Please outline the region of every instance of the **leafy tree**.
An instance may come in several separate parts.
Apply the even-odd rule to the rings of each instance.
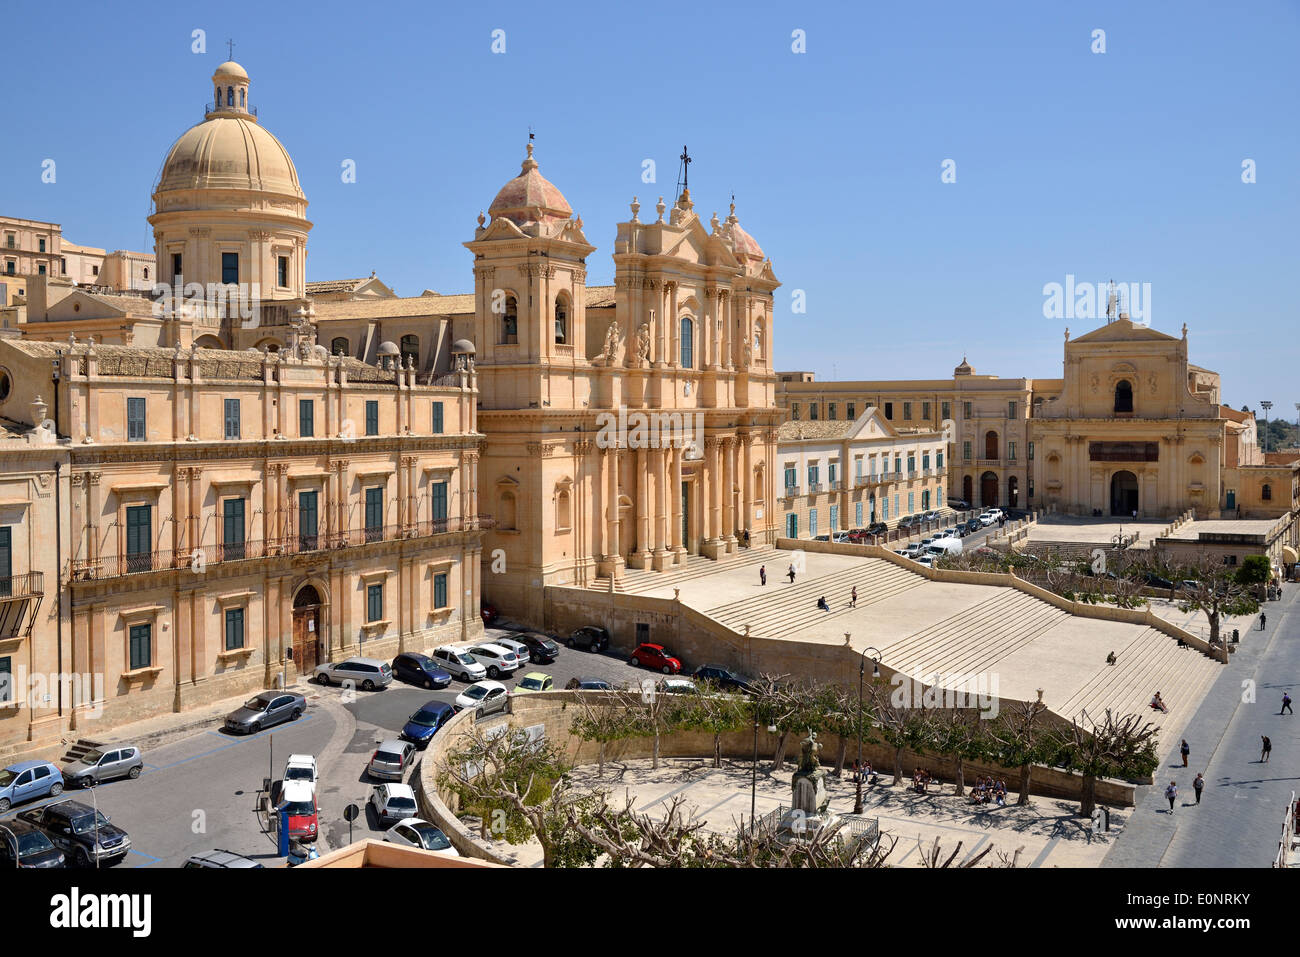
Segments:
[[[912,709],[907,703],[895,700],[891,690],[892,686],[882,682],[874,682],[871,689],[871,708],[878,737],[894,749],[892,787],[903,783],[902,754],[906,749],[918,754],[924,753],[933,736],[927,712]]]
[[[1236,573],[1237,582],[1245,586],[1262,585],[1270,581],[1272,577],[1272,570],[1268,555],[1251,555],[1244,558]]]
[[[1045,704],[1034,702],[1015,702],[1010,708],[1003,708],[989,729],[988,756],[1003,767],[1018,767],[1020,771],[1018,805],[1028,805],[1030,792],[1032,765],[1049,760],[1053,755]]]
[[[1204,557],[1184,569],[1180,577],[1194,582],[1194,586],[1184,589],[1183,599],[1178,606],[1183,613],[1199,609],[1205,613],[1210,625],[1210,642],[1216,644],[1220,641],[1220,625],[1223,617],[1253,614],[1259,610],[1259,603],[1249,594],[1249,587],[1238,580],[1235,570],[1208,557]]]
[[[585,741],[595,741],[599,743],[598,774],[603,775],[608,743],[639,736],[642,728],[637,715],[629,709],[629,694],[622,692],[604,692],[594,701],[590,695],[580,695],[576,714],[571,723],[571,733]]]
[[[1054,735],[1056,746],[1056,762],[1082,774],[1083,782],[1080,816],[1090,817],[1096,805],[1096,780],[1101,777],[1144,777],[1153,773],[1159,762],[1155,747],[1156,727],[1138,715],[1131,714],[1118,717],[1108,708],[1103,719],[1099,724],[1085,714]]]
[[[709,683],[702,683],[700,694],[690,698],[681,710],[678,720],[679,726],[685,729],[709,732],[713,734],[713,768],[721,767],[721,737],[724,733],[741,731],[751,727],[749,704],[739,695],[725,693]]]
[[[989,738],[978,711],[974,709],[951,708],[932,714],[930,723],[932,747],[939,753],[952,756],[955,763],[955,794],[961,797],[964,793],[964,761],[969,760],[978,760],[987,756],[989,749]]]

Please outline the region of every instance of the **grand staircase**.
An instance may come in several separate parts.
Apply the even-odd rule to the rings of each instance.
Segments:
[[[615,593],[642,594],[715,573],[723,568],[730,569],[749,566],[757,567],[765,562],[774,563],[783,553],[771,547],[757,547],[741,549],[735,554],[716,561],[700,555],[686,555],[684,564],[675,565],[662,571],[657,571],[625,567],[623,577],[615,580]],[[609,576],[602,576],[593,579],[587,586],[590,590],[609,592]]]

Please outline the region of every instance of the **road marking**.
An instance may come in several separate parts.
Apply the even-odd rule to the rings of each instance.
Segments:
[[[1029,866],[1031,868],[1041,867],[1046,859],[1062,839],[1060,836],[1052,838],[1039,854]]]

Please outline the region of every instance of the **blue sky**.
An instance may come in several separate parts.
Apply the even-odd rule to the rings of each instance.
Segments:
[[[112,248],[151,249],[148,196],[169,144],[201,116],[211,74],[233,36],[262,122],[290,149],[310,204],[309,280],[377,274],[404,295],[472,289],[467,239],[500,185],[516,173],[531,124],[543,173],[563,190],[596,246],[588,281],[611,281],[614,228],[636,193],[647,216],[660,193],[671,203],[681,146],[690,145],[692,194],[705,218],[736,196],[738,216],[771,258],[778,277],[776,347],[779,367],[854,378],[946,376],[965,354],[980,373],[1058,377],[1064,326],[1079,335],[1100,321],[1044,319],[1044,284],[1066,279],[1151,283],[1151,325],[1172,334],[1189,325],[1192,361],[1222,372],[1226,401],[1238,407],[1269,398],[1291,418],[1300,395],[1295,369],[1300,151],[1300,2],[1283,0],[1224,3],[599,3],[133,3],[111,16],[103,4],[21,5],[6,13],[7,142],[0,154],[0,212],[62,223],[69,240]],[[57,183],[39,180],[44,158],[57,160]],[[207,53],[190,52],[194,29],[206,30]],[[357,183],[341,182],[343,160],[356,160]],[[643,160],[656,160],[657,183],[642,182]],[[955,161],[956,183],[941,183],[941,163]],[[1257,183],[1241,182],[1245,159],[1255,160]],[[793,290],[806,292],[807,312],[791,311]],[[806,53],[791,52],[794,30],[806,32]],[[1105,30],[1106,53],[1091,52],[1095,29]],[[505,30],[505,54],[491,52],[495,29]]]

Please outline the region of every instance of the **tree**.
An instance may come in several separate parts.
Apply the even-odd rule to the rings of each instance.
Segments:
[[[1083,778],[1080,816],[1090,817],[1096,805],[1096,782],[1099,777],[1144,777],[1153,773],[1159,762],[1155,747],[1156,727],[1138,715],[1131,714],[1118,717],[1108,708],[1103,719],[1098,725],[1085,713],[1056,735],[1056,760],[1069,768],[1080,772]]]
[[[1032,765],[1049,759],[1051,751],[1047,724],[1046,705],[1038,701],[1028,702],[1016,702],[1009,708],[1003,708],[989,730],[988,752],[991,759],[1005,767],[1018,767],[1020,771],[1019,793],[1017,804],[1023,806],[1029,803]]]
[[[713,736],[713,768],[721,767],[721,737],[724,733],[741,731],[750,727],[748,704],[741,696],[725,693],[709,683],[702,683],[700,694],[689,699],[679,715],[678,723],[682,728],[710,732]]]
[[[752,712],[755,724],[762,726],[775,726],[779,736],[773,759],[771,770],[778,771],[782,769],[790,735],[810,728],[816,731],[823,719],[816,709],[816,691],[810,684],[786,682],[786,675],[761,675],[750,687]]]
[[[1259,603],[1249,594],[1249,586],[1238,580],[1235,570],[1207,556],[1182,570],[1181,577],[1190,583],[1184,586],[1183,598],[1178,607],[1182,611],[1202,610],[1210,623],[1210,643],[1217,644],[1220,640],[1220,624],[1223,617],[1255,614],[1259,609]]]
[[[988,754],[989,741],[978,710],[973,709],[952,708],[931,714],[931,743],[937,752],[953,756],[955,764],[955,794],[961,797],[964,793],[964,761],[969,760],[979,760]]]
[[[1272,579],[1272,567],[1267,555],[1258,554],[1247,556],[1243,559],[1236,573],[1236,577],[1239,583],[1247,587],[1266,584]]]
[[[601,694],[597,700],[590,700],[588,695],[578,695],[577,713],[571,722],[571,733],[585,741],[595,741],[599,743],[598,774],[603,776],[608,743],[638,736],[641,732],[641,726],[637,715],[629,709],[629,695],[622,692],[607,692]]]
[[[890,686],[882,682],[873,682],[871,689],[871,710],[879,737],[894,749],[893,774],[892,787],[902,783],[902,754],[906,749],[918,754],[923,753],[932,736],[928,717],[925,712],[916,710],[894,701]]]

